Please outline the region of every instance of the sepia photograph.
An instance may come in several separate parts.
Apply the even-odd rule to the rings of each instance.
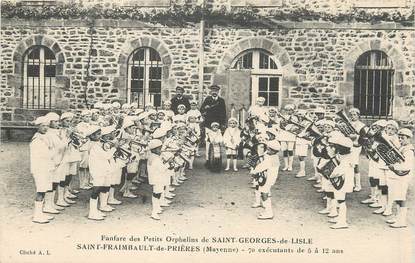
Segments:
[[[415,263],[415,178],[415,0],[1,0],[0,159],[0,183],[2,194],[0,201],[0,262],[106,263],[121,262],[276,263]]]

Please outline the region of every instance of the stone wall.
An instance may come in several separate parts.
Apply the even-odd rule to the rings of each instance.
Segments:
[[[145,46],[152,47],[160,53],[163,65],[162,98],[167,99],[173,95],[176,85],[184,86],[187,94],[196,99],[200,99],[199,88],[199,25],[190,25],[185,28],[170,28],[145,24],[135,21],[98,20],[93,27],[82,21],[68,20],[28,21],[3,19],[1,30],[2,61],[1,66],[1,91],[0,109],[3,120],[15,120],[19,114],[28,115],[27,111],[20,109],[21,95],[21,70],[24,53],[30,46],[38,44],[52,48],[57,58],[57,105],[61,108],[85,108],[85,88],[88,103],[92,104],[98,101],[111,102],[116,100],[122,102],[126,100],[127,72],[127,63],[128,57],[134,49]],[[271,53],[282,69],[282,103],[294,102],[311,108],[323,103],[332,113],[339,108],[351,106],[351,99],[353,95],[353,70],[355,61],[360,54],[372,49],[380,49],[389,55],[395,65],[395,93],[397,97],[394,106],[401,107],[406,97],[415,95],[415,74],[413,70],[415,63],[415,34],[412,28],[406,28],[390,22],[376,25],[360,24],[337,24],[322,22],[280,22],[274,29],[232,28],[206,28],[204,35],[204,74],[203,79],[205,88],[213,83],[223,85],[222,95],[229,98],[229,68],[234,58],[245,50],[253,48],[264,49]],[[90,79],[86,79],[86,72],[91,50]],[[402,112],[395,108],[395,114]]]
[[[229,29],[221,28],[210,29],[206,36],[205,71],[209,72],[206,83],[216,82],[223,85],[227,84],[228,69],[234,57],[245,50],[252,48],[260,48],[269,51],[283,67],[283,103],[294,102],[312,108],[322,104],[329,110],[333,112],[342,107],[350,107],[353,103],[353,77],[354,65],[358,57],[366,51],[373,50],[382,50],[391,58],[395,68],[395,106],[403,106],[405,98],[409,96],[415,96],[415,73],[412,69],[415,64],[415,33],[410,30],[384,30],[367,28],[353,29],[330,27],[327,23],[325,28],[302,28],[274,30]],[[396,117],[400,111],[395,110]]]

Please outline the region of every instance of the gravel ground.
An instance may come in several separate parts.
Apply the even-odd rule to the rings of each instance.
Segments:
[[[103,262],[124,261],[159,262],[163,260],[186,262],[191,260],[195,262],[237,262],[269,262],[325,262],[329,260],[333,262],[410,262],[413,240],[414,212],[412,208],[408,216],[410,228],[402,229],[391,229],[385,222],[385,217],[372,214],[372,210],[359,202],[367,197],[369,192],[366,174],[368,162],[364,161],[361,166],[363,190],[358,193],[353,193],[348,204],[348,220],[351,227],[341,230],[331,230],[327,218],[317,213],[324,205],[321,195],[303,178],[299,179],[294,177],[299,163],[295,163],[294,172],[281,172],[272,192],[272,199],[275,216],[274,220],[260,221],[255,218],[257,210],[250,208],[253,198],[253,191],[249,187],[250,179],[246,171],[212,174],[203,167],[203,158],[196,159],[194,170],[188,172],[189,180],[175,190],[177,195],[170,207],[163,212],[161,221],[155,221],[149,218],[151,211],[151,191],[148,185],[141,186],[137,192],[143,197],[136,199],[127,199],[101,222],[94,222],[87,220],[89,191],[83,191],[79,196],[77,203],[56,217],[50,224],[40,225],[31,223],[34,193],[34,182],[29,173],[28,150],[28,143],[10,143],[1,144],[0,160],[1,176],[0,183],[5,196],[1,200],[2,225],[1,230],[1,262],[92,262],[99,260]],[[276,248],[275,244],[237,242],[207,243],[218,248],[237,248],[241,250],[237,254],[222,252],[217,253],[187,252],[111,251],[81,250],[77,249],[77,244],[102,242],[101,235],[133,236],[141,237],[145,235],[162,238],[163,242],[134,244],[149,244],[206,246],[201,241],[202,237],[267,237],[290,240],[288,245],[279,244],[281,248],[304,248],[306,252],[292,254],[271,252],[259,254],[259,249]],[[20,250],[45,249],[49,250],[50,256],[40,256],[22,255]],[[197,243],[181,242],[167,242],[166,237],[178,237],[199,239]],[[290,238],[312,238],[312,244],[297,245]],[[414,196],[412,191],[409,195],[409,207],[413,208]],[[311,162],[307,162],[307,171],[312,172]],[[314,251],[307,255],[308,248]]]

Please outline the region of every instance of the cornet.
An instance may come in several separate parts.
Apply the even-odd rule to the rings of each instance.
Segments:
[[[69,136],[70,140],[69,143],[77,149],[78,149],[84,145],[89,139],[83,136],[79,133],[74,131],[75,132],[71,132],[71,134]]]

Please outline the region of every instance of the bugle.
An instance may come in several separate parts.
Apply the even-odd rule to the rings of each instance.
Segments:
[[[89,139],[81,135],[80,133],[76,132],[71,132],[69,136],[70,139],[69,144],[73,146],[77,149],[81,148]]]

